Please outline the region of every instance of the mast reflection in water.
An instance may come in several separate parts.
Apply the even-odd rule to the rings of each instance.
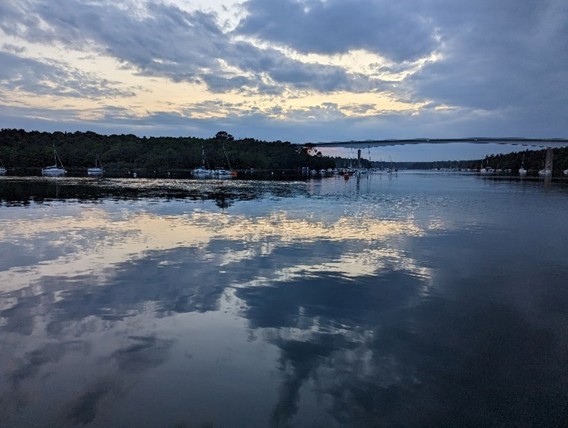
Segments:
[[[0,422],[9,427],[48,426],[295,426],[561,426],[568,422],[567,342],[568,260],[565,256],[567,188],[558,183],[546,188],[538,181],[489,181],[470,175],[402,173],[355,178],[281,182],[170,180],[0,179]]]

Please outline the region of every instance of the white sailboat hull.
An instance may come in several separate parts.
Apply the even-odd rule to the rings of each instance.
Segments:
[[[88,168],[87,173],[88,176],[93,176],[98,177],[103,175],[104,173],[104,172],[103,168],[95,167],[91,168]]]
[[[43,168],[42,171],[42,176],[50,177],[54,177],[65,176],[66,172],[66,170],[62,168],[55,166],[48,166],[50,167]]]
[[[204,168],[197,168],[193,170],[192,171],[192,175],[195,177],[203,177],[201,178],[207,177],[211,177],[212,175],[212,170]]]
[[[54,163],[53,165],[42,168],[42,176],[51,177],[56,177],[65,176],[66,172],[67,172],[64,168],[62,163],[54,147]]]
[[[230,178],[235,176],[236,175],[234,171],[230,170],[222,169],[217,169],[212,171],[212,175],[215,177],[222,178]]]

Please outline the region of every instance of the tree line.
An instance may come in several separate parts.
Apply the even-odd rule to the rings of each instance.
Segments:
[[[510,169],[515,172],[522,166],[530,172],[536,173],[545,167],[546,149],[528,150],[503,154],[498,154],[486,156],[482,161],[483,166],[488,166],[497,169]],[[553,171],[557,173],[568,169],[568,147],[562,147],[558,148],[553,148]]]
[[[325,157],[314,147],[302,148],[289,142],[280,140],[268,142],[252,138],[236,139],[225,131],[219,131],[211,138],[183,137],[141,137],[131,134],[120,134],[104,135],[89,131],[83,132],[44,132],[19,129],[1,129],[0,134],[0,159],[13,175],[36,175],[42,167],[53,164],[53,152],[55,148],[65,168],[72,173],[79,175],[94,164],[98,156],[107,171],[119,175],[134,171],[145,171],[147,175],[163,175],[178,171],[188,171],[205,163],[210,168],[231,168],[237,170],[295,170],[307,168],[316,170],[352,166],[356,160],[337,157]],[[498,169],[517,171],[523,165],[527,170],[535,172],[544,167],[546,149],[489,155],[480,160],[424,162],[392,162],[396,168],[424,169],[436,167],[443,168],[457,166],[461,168],[479,169],[482,165]],[[568,170],[568,147],[554,149],[554,171]],[[381,167],[381,163],[360,159],[361,167]]]
[[[183,137],[141,137],[131,134],[102,135],[94,132],[50,132],[28,131],[21,129],[1,129],[0,134],[0,158],[9,170],[23,173],[31,169],[38,170],[53,163],[55,149],[65,168],[72,173],[94,166],[97,156],[107,171],[123,172],[141,170],[162,173],[179,170],[189,170],[202,165],[212,168],[222,167],[238,170],[254,169],[261,170],[296,170],[305,167],[312,169],[331,168],[335,167],[335,160],[324,156],[314,156],[290,142],[276,141],[268,142],[251,138],[235,139],[228,133],[221,131],[211,138]]]

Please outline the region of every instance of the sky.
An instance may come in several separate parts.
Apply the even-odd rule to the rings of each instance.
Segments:
[[[485,137],[568,137],[568,2],[564,0],[331,0],[1,0],[0,5],[0,128],[48,131],[92,131],[104,134],[134,134],[140,136],[179,136],[212,137],[222,129],[239,138],[289,141],[295,143],[379,139]],[[525,150],[517,146],[452,144],[445,146],[420,145],[373,149],[375,158],[390,156],[395,160],[467,159],[489,153]],[[328,149],[324,154],[334,155],[338,149]]]

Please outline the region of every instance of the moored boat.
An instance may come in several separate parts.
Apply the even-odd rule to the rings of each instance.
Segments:
[[[527,172],[527,171],[524,166],[524,154],[523,156],[520,168],[519,168],[518,172],[520,177],[526,176]]]
[[[53,165],[42,168],[42,176],[51,177],[56,177],[65,176],[67,171],[65,170],[61,161],[54,147],[54,163]]]
[[[212,170],[205,167],[206,166],[202,166],[192,170],[192,175],[195,177],[200,177],[202,178],[207,177],[211,177],[212,175]]]
[[[229,165],[229,169],[221,168],[217,168],[211,169],[208,167],[208,163],[204,148],[202,146],[202,165],[199,167],[192,170],[192,175],[197,178],[207,178],[211,177],[218,178],[232,178],[237,176],[237,172],[231,169],[230,166],[227,155],[225,151],[224,146],[223,148],[227,162]]]
[[[93,177],[99,177],[103,176],[104,172],[104,169],[101,162],[99,157],[97,156],[95,160],[95,166],[87,169],[87,175]]]
[[[218,178],[231,178],[236,176],[236,172],[232,170],[225,169],[219,168],[221,169],[215,169],[211,171],[211,175]]]
[[[202,147],[202,165],[192,170],[192,176],[198,178],[204,178],[211,177],[213,174],[213,170],[212,170],[205,165],[208,165],[204,147]]]

